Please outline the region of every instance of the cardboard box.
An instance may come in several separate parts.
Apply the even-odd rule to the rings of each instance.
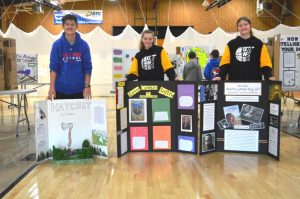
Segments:
[[[8,38],[4,38],[3,41],[4,62],[4,68],[5,86],[6,90],[16,89],[18,88],[17,81],[17,73],[16,54],[16,40],[14,39]]]

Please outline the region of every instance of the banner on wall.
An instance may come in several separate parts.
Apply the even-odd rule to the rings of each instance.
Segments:
[[[138,51],[137,49],[119,49],[115,48],[114,50],[113,48],[112,59],[112,64],[113,64],[112,68],[113,72],[112,71],[113,77],[113,85],[115,85],[115,83],[119,81],[123,81],[130,68],[132,61],[135,55]]]
[[[36,54],[17,54],[17,79],[18,83],[37,83],[38,81],[38,55]]]
[[[88,140],[93,148],[94,153],[92,154],[102,157],[108,157],[108,137],[107,128],[106,105],[106,100],[81,100],[66,100],[44,101],[36,102],[35,107],[36,111],[35,122],[37,161],[39,161],[49,157],[51,153],[53,146],[57,148],[70,150],[71,151],[82,148],[82,144],[84,140]]]
[[[286,91],[299,91],[300,89],[300,80],[299,82],[300,76],[300,35],[294,35],[286,36],[288,35],[283,35],[280,39],[280,71],[279,77],[283,84],[283,90]]]
[[[76,16],[78,21],[78,24],[102,24],[103,22],[103,10],[62,10],[60,11],[54,11],[54,23],[55,25],[60,24],[62,24],[62,18],[67,14],[71,14]]]

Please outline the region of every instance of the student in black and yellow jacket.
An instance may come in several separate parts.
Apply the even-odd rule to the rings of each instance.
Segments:
[[[166,51],[162,47],[154,45],[154,32],[150,30],[145,30],[142,34],[140,45],[140,50],[133,59],[129,73],[126,79],[128,81],[136,80],[137,79],[140,81],[164,81],[164,73],[166,73],[170,81],[174,81],[176,76],[175,71]]]
[[[251,28],[251,21],[246,17],[240,17],[237,22],[237,28],[240,34],[238,37],[230,41],[227,45],[224,51],[220,64],[220,70],[219,77],[216,77],[212,80],[225,80],[227,75],[229,80],[262,80],[262,74],[264,75],[264,79],[269,80],[274,80],[274,77],[272,75],[272,64],[268,52],[267,47],[261,41],[253,35]]]

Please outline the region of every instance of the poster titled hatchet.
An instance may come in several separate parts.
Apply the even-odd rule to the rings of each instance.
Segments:
[[[84,100],[81,99],[77,100],[61,100],[47,101],[47,110],[48,116],[47,121],[49,150],[54,146],[57,148],[66,149],[69,151],[74,151],[74,150],[82,148],[82,144],[84,140],[89,140],[90,144],[94,147],[94,154],[100,156],[104,157],[108,157],[107,145],[108,143],[107,131],[106,108],[106,100]],[[39,135],[38,128],[36,131],[37,135]],[[37,117],[36,121],[39,119]]]

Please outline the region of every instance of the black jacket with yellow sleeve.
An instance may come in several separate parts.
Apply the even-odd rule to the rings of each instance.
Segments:
[[[127,80],[130,81],[137,79],[140,81],[163,81],[164,79],[164,73],[166,73],[169,78],[169,80],[175,80],[175,72],[173,66],[167,53],[163,48],[159,46],[153,45],[152,47],[146,50],[147,49],[142,49],[141,51],[136,54],[132,62],[131,67],[129,71],[129,75],[127,76]]]
[[[230,41],[227,45],[224,51],[220,64],[220,72],[219,76],[220,76],[222,80],[225,80],[227,75],[229,80],[262,80],[262,74],[264,75],[265,79],[269,79],[272,75],[272,64],[268,52],[267,48],[263,42],[252,35],[249,39],[244,39],[238,36],[238,37]]]

